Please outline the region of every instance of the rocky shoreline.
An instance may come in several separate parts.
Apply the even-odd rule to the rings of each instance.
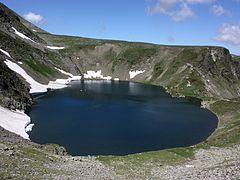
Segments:
[[[83,157],[79,156],[74,157],[67,155],[62,147],[56,146],[39,145],[25,139],[8,131],[7,131],[0,127],[0,150],[1,154],[0,159],[1,163],[0,168],[0,176],[3,178],[30,178],[57,179],[134,179],[160,179],[177,180],[179,179],[200,180],[204,179],[209,180],[231,180],[240,178],[240,146],[236,145],[231,147],[222,148],[212,147],[208,149],[198,149],[195,154],[193,159],[190,159],[186,162],[174,165],[164,165],[160,164],[154,167],[150,170],[150,174],[144,177],[138,177],[137,174],[140,173],[141,169],[135,170],[136,177],[127,175],[129,174],[121,175],[117,174],[112,167],[108,167],[94,158],[96,157],[87,156]],[[41,168],[37,166],[41,164]],[[33,167],[30,165],[34,163]],[[29,153],[27,155],[25,151]]]

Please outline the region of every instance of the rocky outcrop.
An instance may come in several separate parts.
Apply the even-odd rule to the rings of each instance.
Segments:
[[[14,12],[5,6],[4,4],[0,3],[0,26],[1,30],[5,31],[6,33],[10,32],[14,33],[14,30],[11,28],[13,27],[17,29],[17,30],[33,40],[34,41],[40,43],[45,43],[42,39],[37,36],[29,29],[21,23],[21,18]],[[14,36],[14,34],[11,35]]]
[[[4,62],[5,58],[4,55],[0,55],[0,104],[3,106],[13,110],[17,109],[21,110],[25,110],[31,106],[33,101],[31,96],[29,93],[29,89],[23,82],[23,80],[18,77],[16,73],[12,72],[5,64]]]

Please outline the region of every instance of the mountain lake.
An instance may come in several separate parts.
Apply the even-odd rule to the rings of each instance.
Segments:
[[[121,81],[85,80],[73,82],[67,87],[62,89],[51,91],[41,96],[35,98],[35,102],[28,114],[34,124],[32,131],[28,132],[31,140],[40,144],[53,143],[64,146],[69,154],[74,155],[124,155],[143,152],[159,150],[169,148],[190,146],[203,141],[210,136],[217,127],[218,119],[210,110],[201,108],[201,101],[191,98],[175,98],[168,94],[162,87],[131,82]]]

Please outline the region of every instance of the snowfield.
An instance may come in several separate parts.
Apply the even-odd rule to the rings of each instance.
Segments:
[[[130,69],[129,73],[130,79],[132,79],[136,76],[145,72],[145,70],[141,70],[131,71]]]
[[[1,52],[10,58],[11,58],[10,54],[6,51],[2,49],[0,49]]]
[[[25,129],[30,122],[30,117],[27,116],[24,112],[18,111],[11,111],[8,109],[4,108],[0,106],[0,126],[7,130],[15,133],[26,139],[30,139],[29,138],[28,134],[27,134]],[[33,126],[32,124],[31,126]]]
[[[50,46],[45,46],[49,49],[56,50],[61,50],[65,48],[66,47],[62,47]]]
[[[84,78],[89,79],[101,79],[106,80],[110,80],[113,78],[110,76],[105,76],[105,78],[102,74],[102,71],[101,70],[95,71],[90,70],[88,71],[86,72],[88,73],[84,73]]]
[[[55,67],[55,69],[62,73],[63,74],[67,75],[71,77],[74,77],[74,75],[65,71]]]
[[[12,70],[22,76],[30,85],[31,89],[30,88],[30,93],[41,92],[46,92],[47,90],[47,86],[39,83],[36,81],[30,76],[26,73],[24,69],[23,69],[18,65],[7,59],[5,60],[7,61],[4,61],[7,66]]]
[[[15,34],[24,39],[30,40],[31,41],[35,43],[37,43],[22,33],[18,31],[13,27],[11,28],[14,30]]]

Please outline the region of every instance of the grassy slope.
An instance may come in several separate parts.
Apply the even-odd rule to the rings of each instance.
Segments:
[[[23,65],[26,70],[27,68],[28,73],[35,78],[41,81],[41,80],[45,81],[50,78],[51,80],[51,77],[55,77],[60,74],[54,69],[52,65],[53,63],[49,64],[49,59],[54,60],[53,56],[55,55],[50,52],[44,52],[39,49],[35,48],[28,44],[22,41],[21,39],[17,38],[15,39],[11,37],[5,33],[0,30],[0,41],[4,43],[1,43],[0,48],[4,49],[8,52],[10,53],[14,60],[23,62],[24,65]]]

